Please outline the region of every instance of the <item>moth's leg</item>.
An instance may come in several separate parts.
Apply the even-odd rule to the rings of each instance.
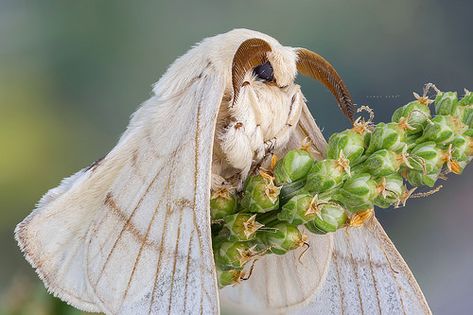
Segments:
[[[250,170],[253,159],[253,152],[250,139],[245,132],[245,126],[240,122],[231,122],[219,136],[220,146],[230,166],[236,169],[240,170],[241,183],[237,186],[241,186],[243,181],[247,176]]]
[[[256,162],[260,161],[264,158],[265,154],[264,138],[263,135],[260,125],[256,125],[255,131],[253,135],[253,141],[252,145],[254,152],[254,159]]]
[[[252,110],[254,114],[254,118],[257,125],[258,126],[263,120],[263,118],[265,114],[260,108],[258,99],[254,90],[250,88],[248,88],[248,92],[249,102]]]
[[[254,150],[254,158],[256,165],[253,169],[262,164],[267,157],[269,152],[273,152],[274,145],[271,145],[271,141],[264,141],[263,133],[260,125],[263,120],[264,114],[259,105],[258,99],[254,90],[252,89],[248,89],[249,102],[251,107],[254,114],[255,121],[256,125],[252,143]]]
[[[298,123],[300,118],[303,102],[302,96],[300,92],[296,92],[291,99],[291,103],[290,108],[287,119],[285,124],[277,133],[274,137],[264,142],[265,154],[265,158],[273,154],[274,151],[287,144],[292,132]]]
[[[249,169],[243,169],[240,175],[241,175],[242,182],[250,172],[253,173],[254,171],[261,163],[265,154],[264,145],[264,137],[262,129],[259,123],[261,122],[264,113],[262,111],[258,103],[258,99],[250,83],[247,80],[243,85],[240,94],[240,100],[243,100],[236,105],[232,111],[232,115],[237,121],[241,121],[245,123],[245,133],[248,138],[252,153],[252,161]]]
[[[212,191],[216,191],[222,187],[227,186],[228,184],[228,182],[223,177],[218,174],[212,173],[211,178],[211,189]]]

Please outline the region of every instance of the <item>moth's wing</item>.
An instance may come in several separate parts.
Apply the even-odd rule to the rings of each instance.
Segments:
[[[430,310],[421,290],[409,268],[375,217],[370,223],[360,228],[354,228],[347,230],[340,230],[334,234],[334,245],[329,262],[328,273],[318,292],[311,297],[308,305],[292,311],[297,314],[415,314],[430,314]],[[293,139],[300,143],[301,138],[304,134],[310,138],[323,157],[325,150],[326,143],[307,107],[304,107],[299,127],[300,132],[296,134]]]
[[[276,312],[305,303],[318,289],[324,281],[330,256],[332,241],[331,237],[311,235],[305,232],[309,237],[308,242],[311,246],[305,253],[303,248],[295,250],[281,256],[272,254],[267,255],[256,261],[251,275],[248,280],[234,286],[226,287],[220,290],[220,294],[223,310],[238,311],[245,314],[263,314]]]
[[[303,314],[424,314],[430,314],[430,309],[414,277],[403,259],[375,217],[370,223],[360,228],[354,228],[347,230],[340,230],[333,235],[334,239],[333,250],[330,254],[328,272],[323,284],[319,287],[319,291],[309,298],[306,305],[296,309],[288,309],[288,313]],[[308,136],[322,156],[325,154],[326,143],[307,107],[304,107],[299,127],[300,132],[292,138],[299,144],[303,135]]]
[[[307,306],[294,311],[294,314],[431,314],[429,307],[417,282],[403,259],[377,220],[375,218],[360,228],[351,228],[347,230],[339,230],[334,237],[334,248],[328,273],[325,283]]]
[[[281,256],[275,255],[267,255],[257,261],[249,279],[232,287],[226,287],[220,291],[223,308],[236,309],[247,314],[258,314],[285,311],[307,303],[324,283],[332,253],[332,238],[331,234],[321,236],[305,231],[308,238],[307,242],[310,246],[302,256],[303,249],[295,250]],[[325,141],[306,105],[304,105],[298,127],[293,134],[286,149],[300,147],[305,138],[309,137],[312,142],[317,158],[321,158],[320,152],[324,152]],[[282,157],[284,152],[279,153]]]
[[[301,112],[301,116],[298,125],[296,129],[289,140],[288,149],[296,148],[300,148],[303,143],[308,140],[312,143],[313,154],[315,159],[319,160],[325,158],[326,147],[327,143],[320,129],[316,123],[307,105],[304,102]]]
[[[36,210],[17,226],[16,237],[29,262],[34,266],[50,292],[76,307],[84,310],[117,314],[143,314],[200,312],[205,314],[218,313],[219,306],[212,251],[209,212],[210,173],[213,137],[218,108],[223,97],[224,83],[221,77],[203,72],[194,79],[189,78],[189,84],[180,91],[166,92],[168,96],[154,96],[135,113],[129,127],[115,148],[101,161],[79,172],[43,197]]]

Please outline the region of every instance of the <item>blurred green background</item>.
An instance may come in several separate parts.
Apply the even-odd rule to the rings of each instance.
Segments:
[[[265,0],[241,1],[72,1],[10,1],[0,0],[0,294],[0,314],[74,314],[71,310],[48,298],[33,271],[22,257],[13,239],[13,227],[32,210],[37,200],[64,177],[87,165],[110,150],[127,124],[130,115],[150,94],[150,85],[158,79],[173,60],[202,38],[240,27],[252,28],[273,36],[286,45],[306,47],[320,53],[333,63],[351,90],[356,103],[369,105],[376,110],[376,121],[387,120],[394,109],[412,99],[412,90],[420,91],[425,82],[434,82],[442,90],[473,89],[471,1],[433,1],[411,0],[383,1],[365,0],[299,1]],[[452,177],[441,191],[430,198],[410,201],[405,209],[377,210],[378,217],[410,266],[436,314],[470,314],[473,307],[473,227],[473,169],[471,165],[461,177]],[[348,126],[329,93],[316,83],[301,79],[302,86],[313,113],[326,136]]]

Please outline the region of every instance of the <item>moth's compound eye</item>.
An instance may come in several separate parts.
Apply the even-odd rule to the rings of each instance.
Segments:
[[[272,66],[270,62],[266,62],[254,68],[254,71],[253,71],[256,77],[262,80],[267,81],[273,81],[274,79],[273,67]]]

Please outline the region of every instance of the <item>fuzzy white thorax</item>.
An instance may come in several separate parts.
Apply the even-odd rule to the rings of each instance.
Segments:
[[[274,39],[264,34],[244,29],[239,29],[207,39],[202,42],[176,61],[154,88],[155,95],[160,98],[166,98],[171,97],[192,82],[193,79],[202,75],[202,71],[217,71],[219,75],[223,77],[225,82],[225,95],[221,103],[216,127],[212,171],[216,175],[223,176],[227,178],[237,177],[237,181],[241,182],[245,178],[253,164],[261,162],[262,158],[270,151],[276,151],[285,146],[291,134],[299,119],[304,98],[298,85],[294,81],[297,71],[296,65],[297,57],[294,48],[282,46]],[[261,81],[250,72],[245,75],[245,82],[235,103],[232,87],[232,64],[234,53],[243,41],[252,38],[259,38],[265,40],[271,47],[271,51],[266,55],[273,68],[275,81],[271,84]]]

